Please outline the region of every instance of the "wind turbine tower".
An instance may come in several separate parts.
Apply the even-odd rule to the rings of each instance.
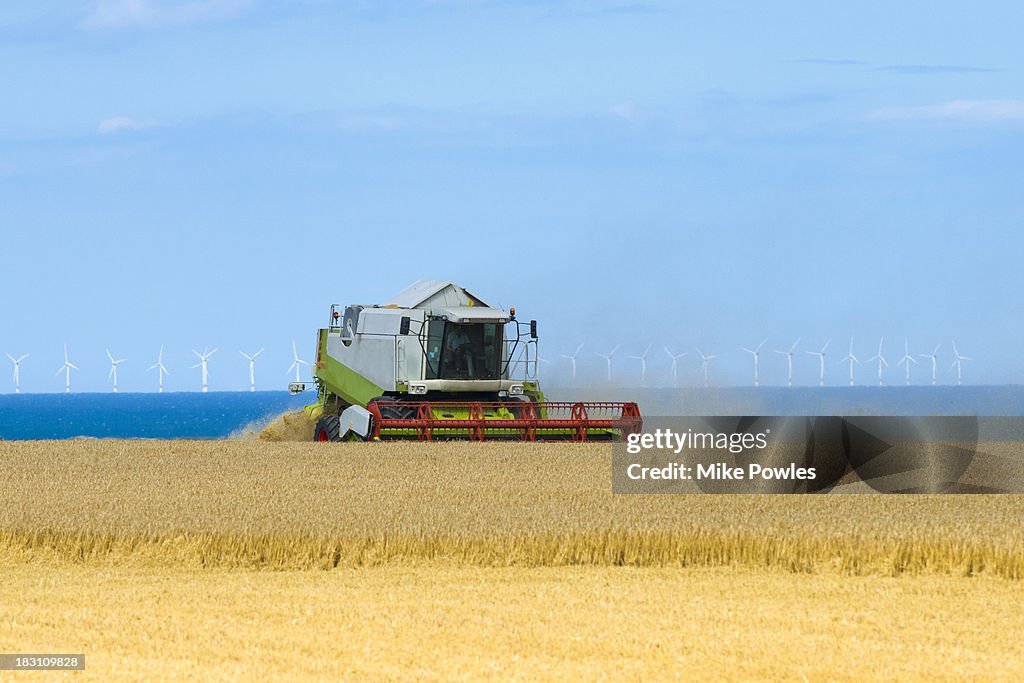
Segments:
[[[847,356],[840,360],[840,363],[849,362],[849,385],[853,387],[855,383],[854,374],[854,364],[860,365],[861,363],[853,353],[853,345],[854,341],[851,336],[850,350]]]
[[[113,380],[112,393],[118,393],[117,380],[117,367],[128,359],[115,359],[107,348],[106,352],[111,363],[110,371],[108,374],[108,381]]]
[[[819,375],[819,386],[822,387],[825,385],[825,354],[830,344],[831,340],[829,339],[820,351],[806,351],[807,354],[817,356],[819,357],[820,364]],[[852,346],[851,351],[852,353]],[[851,376],[852,378],[852,371]]]
[[[905,338],[905,353],[896,366],[905,365],[905,381],[906,385],[910,385],[910,363],[918,364],[917,360],[909,354],[909,342],[908,338]]]
[[[208,360],[219,350],[215,348],[211,351],[207,351],[204,347],[204,352],[201,354],[195,350],[192,352],[201,360],[197,364],[192,366],[192,368],[201,367],[202,383],[202,393],[208,393]]]
[[[761,341],[759,345],[753,349],[744,347],[741,349],[752,355],[754,363],[754,387],[759,387],[759,358],[760,350],[768,340],[766,338]]]
[[[796,347],[799,343],[800,339],[797,339],[788,351],[775,350],[778,353],[787,356],[787,385],[791,387],[793,386],[792,377],[792,371],[793,367],[792,360],[793,354]]]
[[[300,382],[300,377],[301,365],[308,365],[307,362],[298,357],[296,345],[294,339],[292,344],[293,348],[293,362],[286,372],[286,375],[294,369],[295,373],[295,382]]]
[[[158,380],[159,382],[158,393],[163,393],[164,389],[163,379],[165,374],[170,374],[169,372],[162,362],[162,356],[164,347],[161,345],[158,356],[157,363],[147,369],[149,371],[156,369],[158,370]]]
[[[931,385],[936,385],[937,363],[936,361],[937,357],[937,352],[941,346],[941,341],[936,346],[931,354],[919,354],[921,357],[930,359],[931,363]]]
[[[611,359],[620,347],[620,345],[616,345],[608,354],[595,353],[598,357],[603,358],[606,362],[606,381],[610,384],[612,380],[612,368]]]
[[[701,370],[703,375],[704,385],[705,388],[709,386],[709,369],[710,361],[718,357],[715,355],[705,355],[700,349],[696,349],[701,358]]]
[[[255,393],[254,366],[255,358],[259,356],[264,350],[262,347],[260,350],[250,356],[244,352],[240,351],[240,354],[248,360],[249,364],[250,391]]]
[[[636,356],[629,356],[632,358],[640,361],[641,365],[640,386],[645,386],[646,382],[646,359],[651,347],[649,344],[645,349],[642,355]]]
[[[562,358],[565,358],[569,360],[571,364],[571,384],[574,388],[576,384],[576,363],[578,355],[585,344],[580,343],[572,355],[560,354]]]
[[[59,375],[63,371],[66,376],[66,384],[65,393],[71,393],[71,387],[70,378],[72,369],[76,370],[80,369],[70,362],[67,347],[67,343],[64,346],[64,364],[56,371],[55,375]]]
[[[968,361],[973,360],[972,358],[960,355],[954,340],[953,342],[954,360],[951,366],[951,370],[955,365],[957,377],[957,384],[959,387],[962,383],[961,366],[962,361]]]
[[[13,374],[16,394],[20,393],[20,365],[22,361],[29,357],[29,354],[24,354],[16,359],[8,353],[7,356],[13,364]]]
[[[876,355],[866,361],[866,362],[870,363],[877,360],[878,364],[878,382],[879,386],[883,386],[883,367],[889,365],[883,355],[882,349],[884,341],[884,336],[880,340],[878,351]]]
[[[678,360],[687,355],[687,352],[682,352],[678,354],[672,354],[667,347],[664,347],[665,352],[671,360],[670,372],[673,382],[673,387],[678,387]]]

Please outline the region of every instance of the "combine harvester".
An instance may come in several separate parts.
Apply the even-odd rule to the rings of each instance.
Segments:
[[[582,441],[620,439],[641,429],[642,421],[636,402],[546,402],[537,379],[537,323],[516,321],[515,312],[493,307],[450,281],[420,280],[382,305],[332,305],[328,327],[318,330],[314,375],[319,401],[305,409],[309,418],[316,421],[316,441],[373,440],[462,440]],[[305,382],[290,383],[292,394],[307,390]]]

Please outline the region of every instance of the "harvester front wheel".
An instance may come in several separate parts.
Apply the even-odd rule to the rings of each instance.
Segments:
[[[340,419],[338,415],[323,415],[317,422],[315,430],[315,440],[318,442],[336,442],[342,440],[340,432]]]

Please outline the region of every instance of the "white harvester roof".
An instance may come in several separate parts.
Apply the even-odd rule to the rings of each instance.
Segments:
[[[385,305],[403,308],[414,308],[427,310],[431,314],[443,314],[441,309],[453,309],[469,307],[491,308],[486,302],[449,280],[419,280],[390,298]]]

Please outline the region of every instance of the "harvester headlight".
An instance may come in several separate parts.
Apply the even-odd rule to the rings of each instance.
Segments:
[[[515,396],[523,394],[524,389],[522,384],[514,384],[509,387],[508,394],[511,396]]]
[[[411,383],[409,386],[408,393],[416,395],[423,395],[427,393],[427,388],[425,384],[421,384]]]

